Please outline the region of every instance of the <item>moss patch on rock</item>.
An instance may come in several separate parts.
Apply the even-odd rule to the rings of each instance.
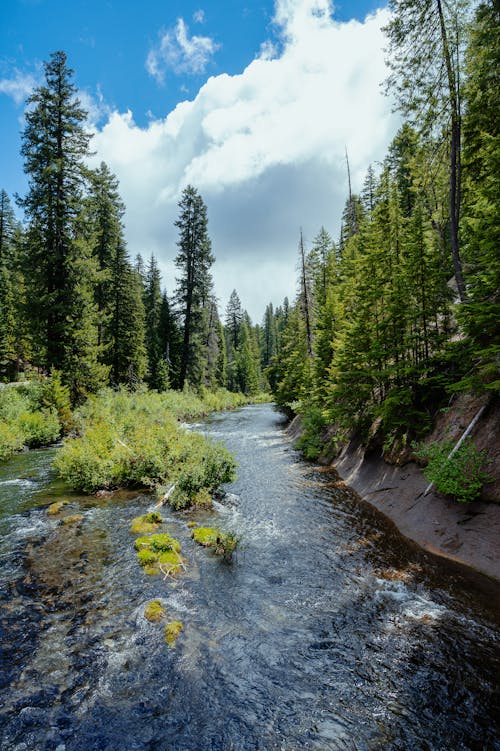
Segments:
[[[165,625],[164,634],[165,641],[171,647],[175,646],[176,641],[183,629],[183,625],[181,621],[174,621],[169,623]]]
[[[68,501],[66,500],[62,500],[53,503],[49,505],[47,509],[47,513],[50,515],[58,515],[61,511],[63,507],[63,506],[67,505]]]
[[[223,532],[217,528],[201,527],[192,530],[191,535],[195,542],[205,547],[212,548],[215,554],[223,557],[226,562],[230,560],[238,544],[238,539],[232,532]]]
[[[71,525],[80,523],[84,518],[84,516],[80,514],[76,514],[74,515],[70,515],[65,517],[61,519],[61,524],[64,525]]]
[[[151,532],[155,532],[158,528],[158,526],[162,524],[163,520],[161,516],[158,512],[150,512],[150,513],[134,518],[131,523],[130,529],[131,533],[143,535]]]
[[[192,530],[191,536],[196,543],[205,547],[212,547],[216,545],[217,537],[219,533],[219,530],[209,527],[199,527]]]
[[[175,576],[180,572],[184,565],[185,560],[180,552],[181,549],[178,541],[170,535],[166,533],[160,533],[147,536],[139,537],[135,542],[135,547],[137,551],[137,560],[147,574],[151,575],[162,573],[167,576]]]
[[[144,612],[144,617],[149,621],[154,623],[158,622],[163,618],[165,614],[165,610],[159,600],[151,600],[146,606]]]

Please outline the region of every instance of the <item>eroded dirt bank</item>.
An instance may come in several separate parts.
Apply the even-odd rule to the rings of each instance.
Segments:
[[[352,440],[331,463],[343,481],[359,495],[394,522],[402,534],[428,551],[458,562],[500,582],[500,503],[483,501],[461,504],[432,491],[424,497],[428,482],[419,466],[412,462],[399,467],[384,461],[380,450],[366,454],[364,448]],[[497,499],[500,484],[498,476],[500,418],[498,406],[489,409],[473,434],[477,448],[488,447],[491,459],[490,472],[497,480],[485,488],[485,498]],[[477,400],[462,398],[453,408],[437,420],[435,430],[428,440],[457,439],[465,429],[479,406]],[[295,438],[300,431],[300,419],[296,419],[290,426],[290,434]]]

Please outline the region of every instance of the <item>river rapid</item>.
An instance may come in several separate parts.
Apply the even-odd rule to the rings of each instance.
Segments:
[[[500,749],[498,682],[498,612],[491,590],[405,541],[389,523],[338,483],[335,473],[305,462],[290,446],[277,413],[267,404],[215,415],[205,423],[191,427],[224,442],[239,461],[239,477],[214,504],[214,510],[188,514],[162,510],[166,530],[178,538],[187,561],[187,571],[175,581],[145,575],[137,563],[129,521],[152,508],[152,497],[129,492],[106,498],[83,497],[70,493],[51,476],[50,465],[55,449],[20,454],[0,469],[0,748],[5,751],[495,751]],[[230,565],[190,540],[189,520],[236,532],[242,542]],[[170,619],[182,621],[184,629],[173,649],[164,642],[162,626],[144,619],[144,607],[150,599],[161,599]],[[64,525],[46,512],[48,504],[61,497],[69,500],[61,515],[83,514],[83,521]]]

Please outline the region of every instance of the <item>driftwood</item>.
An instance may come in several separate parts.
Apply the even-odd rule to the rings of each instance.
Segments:
[[[154,508],[158,508],[166,504],[177,486],[177,483],[174,483],[162,497],[154,507]]]

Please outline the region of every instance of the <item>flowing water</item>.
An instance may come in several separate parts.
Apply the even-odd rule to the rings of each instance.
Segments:
[[[497,683],[499,616],[489,591],[484,594],[475,582],[406,543],[380,516],[336,484],[334,473],[306,464],[290,446],[271,407],[266,405],[218,415],[195,428],[223,441],[237,455],[240,476],[210,512],[196,512],[195,521],[235,531],[242,541],[231,565],[194,544],[187,524],[194,516],[164,510],[165,528],[179,539],[189,566],[177,581],[146,576],[136,562],[129,522],[152,507],[152,497],[127,492],[99,499],[68,494],[51,476],[50,463],[55,449],[25,453],[3,465],[0,478],[0,517],[1,609],[0,746],[3,751],[323,751],[342,749],[361,751],[486,751],[500,749]],[[162,625],[148,622],[143,615],[146,602],[160,598],[171,620],[181,620],[185,628],[173,649],[164,642]],[[62,496],[69,501],[61,515],[83,514],[82,522],[64,525],[46,512],[47,504]]]

